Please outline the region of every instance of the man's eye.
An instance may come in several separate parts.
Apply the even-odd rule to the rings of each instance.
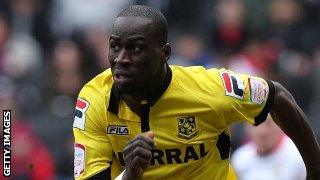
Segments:
[[[133,48],[134,51],[139,51],[143,48],[139,45],[135,45]]]
[[[120,50],[120,46],[119,46],[115,44],[111,44],[110,47],[112,51],[116,51],[115,52]]]

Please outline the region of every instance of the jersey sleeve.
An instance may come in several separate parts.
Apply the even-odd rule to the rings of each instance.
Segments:
[[[102,172],[109,172],[111,170],[105,171],[105,170],[111,167],[111,163],[113,156],[113,152],[111,144],[105,132],[105,126],[104,122],[106,115],[103,95],[98,90],[93,87],[95,86],[86,85],[81,91],[76,102],[74,123],[73,124],[73,132],[75,141],[74,148],[74,175],[75,179],[86,179],[94,176]],[[109,174],[109,178],[111,176],[110,172]]]
[[[244,121],[248,122],[256,126],[264,122],[273,104],[274,92],[274,87],[273,83],[262,78],[243,74],[238,74],[231,71],[224,69],[222,69],[217,72],[220,79],[220,85],[219,89],[222,90],[221,96],[224,107],[222,111],[223,117],[227,125],[229,125],[235,122]]]

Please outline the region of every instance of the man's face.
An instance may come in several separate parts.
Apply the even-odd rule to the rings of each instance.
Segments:
[[[113,77],[115,85],[123,92],[127,94],[143,94],[152,86],[152,82],[155,81],[163,64],[160,59],[161,51],[157,37],[154,36],[152,24],[152,19],[143,17],[117,17],[112,29],[109,41],[109,53],[108,58],[110,62]]]

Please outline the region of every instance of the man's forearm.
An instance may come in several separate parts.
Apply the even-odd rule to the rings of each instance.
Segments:
[[[283,131],[293,140],[297,147],[303,159],[306,166],[307,170],[309,176],[315,176],[317,172],[320,178],[320,148],[317,142],[311,127],[305,114],[297,104],[294,99],[288,91],[278,83],[275,83],[276,91],[274,101],[274,105],[271,114],[276,123],[280,126]]]

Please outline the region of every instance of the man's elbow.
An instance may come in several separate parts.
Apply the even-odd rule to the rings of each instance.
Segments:
[[[272,81],[275,89],[274,98],[274,106],[280,106],[285,105],[282,103],[289,103],[287,102],[295,103],[294,97],[292,95],[282,84],[276,81]]]
[[[284,115],[289,115],[286,113],[290,112],[294,112],[297,108],[298,106],[290,92],[284,87],[281,83],[273,81],[274,89],[275,89],[273,103],[272,107],[270,112],[273,117],[273,118],[278,120],[278,116],[284,117]],[[290,114],[289,116],[286,118],[289,118]],[[279,123],[280,122],[276,123],[279,124]]]

